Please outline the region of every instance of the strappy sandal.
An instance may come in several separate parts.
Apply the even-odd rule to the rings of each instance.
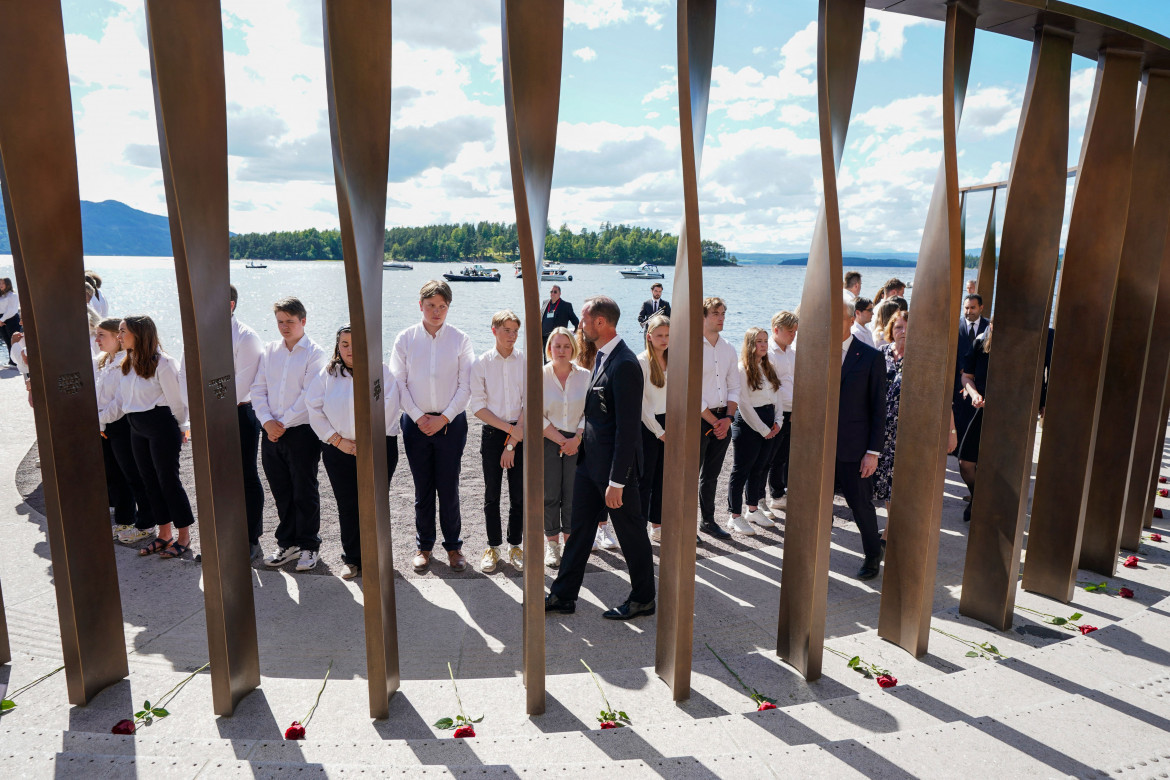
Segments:
[[[141,557],[160,553],[168,548],[173,540],[169,539],[165,540],[157,538],[146,547],[139,549],[138,553]]]
[[[172,559],[180,557],[190,549],[190,545],[184,545],[174,541],[165,549],[158,556],[163,559]]]

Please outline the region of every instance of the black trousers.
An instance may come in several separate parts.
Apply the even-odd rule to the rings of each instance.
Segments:
[[[263,530],[263,515],[264,491],[258,472],[258,449],[262,429],[254,413],[252,404],[248,402],[237,406],[243,470],[244,496],[249,540],[252,545],[258,544]]]
[[[872,500],[873,494],[872,477],[861,479],[860,474],[860,461],[848,461],[836,460],[835,481],[849,508],[860,533],[865,557],[872,557],[880,554],[880,534],[878,530],[876,511]]]
[[[791,428],[791,412],[783,412],[783,421],[780,432],[774,439],[775,442],[768,477],[768,484],[772,498],[777,500],[787,493],[788,469],[790,454]]]
[[[745,488],[747,505],[756,507],[765,496],[766,481],[776,438],[766,439],[753,429],[737,412],[731,431],[733,446],[733,466],[730,478],[728,497],[729,511],[736,516],[742,513]],[[770,428],[775,423],[775,406],[769,405],[754,408],[757,414]]]
[[[502,520],[500,508],[503,478],[506,471],[509,497],[507,540],[510,545],[520,545],[523,540],[523,500],[524,496],[523,463],[523,445],[517,445],[514,450],[515,460],[513,467],[506,470],[499,465],[509,434],[489,425],[483,425],[480,451],[485,482],[484,501],[485,523],[489,546],[496,547],[503,544]]]
[[[132,435],[129,421],[123,417],[115,421],[107,424],[105,429],[106,437],[115,460],[124,478],[128,482],[133,493],[136,506],[136,516],[134,522],[135,528],[148,531],[155,527],[156,523],[147,494],[147,489],[135,461],[132,444]]]
[[[713,427],[701,419],[700,456],[699,502],[702,523],[715,523],[715,495],[718,481],[731,439],[730,435],[720,440],[713,433]],[[726,410],[711,410],[717,417],[721,417]]]
[[[458,487],[461,461],[467,438],[467,422],[465,413],[461,413],[442,430],[432,436],[427,436],[407,414],[402,417],[403,444],[414,482],[415,499],[416,542],[420,551],[432,551],[436,540],[435,511],[437,494],[440,526],[443,534],[443,548],[449,551],[462,549],[461,520]]]
[[[655,598],[652,552],[644,518],[641,513],[641,503],[637,482],[626,485],[623,491],[623,505],[612,511],[605,505],[605,493],[609,483],[594,482],[583,467],[579,467],[575,477],[571,534],[563,552],[562,563],[557,576],[550,589],[551,593],[564,601],[575,601],[578,597],[598,526],[608,514],[630,573],[631,585],[630,600],[645,604]]]
[[[9,351],[9,362],[14,365],[15,363],[11,356],[11,344],[13,335],[22,330],[19,312],[6,320],[0,321],[0,338],[2,338],[7,350]]]
[[[169,407],[157,406],[149,411],[124,415],[131,430],[131,446],[135,463],[144,483],[146,497],[154,520],[160,526],[171,523],[179,530],[195,523],[189,499],[180,478],[179,457],[182,444],[182,434]]]
[[[664,443],[644,425],[642,426],[643,472],[639,485],[641,496],[643,516],[649,522],[655,525],[661,525],[662,509],[662,494],[664,451]],[[665,414],[659,414],[654,417],[660,425],[665,426]]]
[[[114,454],[113,447],[107,435],[101,438],[107,490],[108,505],[115,509],[114,522],[118,525],[135,525],[137,521],[137,513],[135,496],[132,488],[125,476]]]
[[[350,455],[333,446],[322,443],[322,458],[338,507],[338,520],[343,553],[342,562],[361,568],[361,542],[360,535],[357,463],[356,455]],[[398,462],[398,451],[397,436],[386,436],[387,478],[388,484],[392,479]]]
[[[320,509],[318,470],[321,451],[319,439],[307,423],[287,428],[282,436],[274,443],[264,436],[261,446],[261,460],[276,506],[279,520],[275,533],[277,544],[282,548],[295,546],[312,551],[319,550]]]

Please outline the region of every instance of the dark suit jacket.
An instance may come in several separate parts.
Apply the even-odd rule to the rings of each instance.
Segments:
[[[884,445],[886,413],[886,391],[887,387],[885,359],[881,352],[854,338],[842,365],[837,442],[837,460],[859,463],[868,451],[882,452]]]
[[[986,331],[990,321],[986,318],[981,318],[975,325],[967,321],[966,317],[961,317],[957,347],[955,390],[956,397],[962,388],[960,374],[966,358],[972,352],[973,340],[972,334],[977,337]]]
[[[637,319],[640,324],[644,326],[647,320],[656,314],[660,313],[668,317],[670,316],[670,306],[669,301],[659,298],[659,309],[657,313],[653,309],[653,299],[649,299],[643,303]]]
[[[574,311],[572,304],[562,298],[550,317],[549,315],[549,299],[544,301],[541,308],[541,319],[542,341],[546,343],[552,330],[558,327],[569,327],[569,323],[573,324],[570,330],[575,330],[580,321]]]
[[[599,374],[591,385],[586,398],[583,439],[577,469],[584,469],[591,480],[602,487],[611,481],[628,486],[640,478],[642,470],[641,408],[643,387],[643,374],[637,359],[623,339],[612,355],[607,355]]]

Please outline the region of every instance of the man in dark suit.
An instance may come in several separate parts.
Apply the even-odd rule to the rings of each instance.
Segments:
[[[962,409],[964,413],[958,413],[956,417],[963,417],[965,412],[969,411],[969,402],[962,396],[961,367],[965,364],[967,356],[971,353],[977,337],[987,330],[989,320],[982,316],[983,300],[978,293],[970,293],[965,296],[963,303],[964,312],[960,322],[957,347],[957,355],[952,405],[954,409]]]
[[[863,581],[878,576],[883,553],[872,496],[872,480],[884,442],[886,410],[886,372],[884,359],[879,351],[859,340],[851,332],[854,316],[854,304],[844,295],[844,308],[841,377],[835,475],[837,484],[853,515],[861,536],[865,558],[856,576]]]
[[[580,325],[585,338],[599,346],[585,405],[584,432],[574,482],[571,530],[559,571],[546,600],[546,612],[573,613],[599,522],[608,513],[630,572],[631,592],[626,602],[605,612],[603,617],[620,621],[655,613],[655,588],[651,548],[638,490],[643,458],[640,435],[643,376],[636,356],[615,332],[621,310],[611,298],[596,295],[585,302]]]
[[[669,302],[661,298],[663,290],[663,285],[656,281],[651,287],[652,298],[643,303],[637,319],[642,328],[645,329],[646,323],[652,317],[660,313],[667,317],[670,317],[670,306]]]
[[[550,289],[550,296],[542,305],[541,327],[542,331],[542,343],[547,344],[550,333],[557,327],[568,327],[572,323],[571,331],[575,331],[579,321],[571,303],[562,299],[560,287],[555,284]]]

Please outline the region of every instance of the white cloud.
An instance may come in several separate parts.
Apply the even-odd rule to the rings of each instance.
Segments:
[[[896,59],[900,56],[906,40],[905,31],[911,27],[922,25],[941,26],[941,23],[905,14],[877,11],[866,8],[861,51],[861,62]]]
[[[596,51],[590,47],[586,46],[575,50],[571,54],[584,62],[590,62],[596,59],[597,55]]]

